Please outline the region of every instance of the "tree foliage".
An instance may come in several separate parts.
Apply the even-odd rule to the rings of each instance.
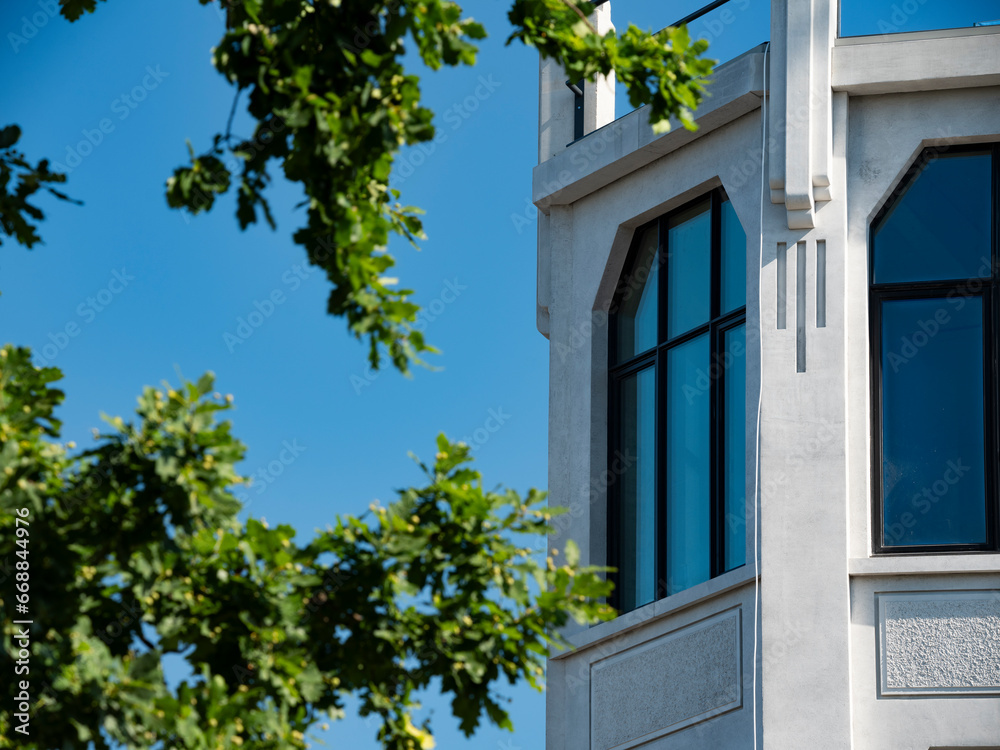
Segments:
[[[45,215],[38,207],[28,201],[42,188],[60,200],[75,202],[64,193],[52,187],[52,183],[62,183],[67,180],[64,174],[50,170],[48,159],[43,159],[34,167],[16,146],[21,136],[21,130],[16,124],[0,128],[0,229],[3,235],[14,238],[16,242],[30,248],[40,241],[35,222],[43,220]],[[0,235],[0,246],[4,241]]]
[[[31,732],[21,737],[15,702],[20,676],[0,686],[0,739],[27,748],[111,747],[275,750],[305,746],[307,733],[325,717],[341,717],[347,695],[359,697],[362,713],[380,718],[379,739],[387,750],[425,750],[433,745],[429,723],[416,720],[418,691],[440,684],[466,734],[484,721],[510,728],[509,718],[494,690],[501,679],[539,686],[544,658],[570,617],[588,623],[614,616],[601,600],[611,589],[597,568],[580,566],[578,550],[568,542],[562,561],[534,556],[524,539],[546,535],[551,514],[540,492],[487,491],[464,446],[441,437],[422,486],[402,490],[396,502],[297,541],[293,528],[237,519],[241,507],[231,490],[246,481],[235,469],[245,450],[221,418],[231,401],[213,392],[213,378],[142,392],[134,422],[115,417],[87,451],[60,441],[58,369],[33,367],[28,349],[0,349],[0,602],[3,654],[17,654],[25,640],[13,610],[23,601],[34,622],[28,629],[32,694]],[[424,237],[418,209],[404,205],[390,181],[399,150],[434,138],[433,113],[421,105],[420,80],[402,65],[407,45],[413,45],[428,68],[474,64],[484,29],[447,0],[222,0],[229,22],[212,60],[252,119],[252,133],[236,136],[230,123],[167,180],[167,204],[194,213],[212,210],[218,197],[236,190],[237,219],[242,229],[262,219],[274,227],[266,193],[275,169],[303,189],[306,219],[293,238],[332,283],[328,309],[366,343],[374,367],[387,355],[402,373],[431,348],[413,326],[419,308],[387,275],[395,263],[386,246],[394,235],[416,243]],[[647,104],[654,124],[675,116],[689,128],[710,66],[684,29],[598,34],[586,19],[593,6],[568,0],[514,0],[510,41],[519,40],[560,61],[574,80],[616,72],[634,105]],[[0,224],[5,235],[31,248],[44,215],[30,200],[41,189],[70,200],[51,185],[66,181],[43,160],[34,166],[16,149],[19,128],[0,129]],[[59,0],[64,17],[74,22],[97,9],[98,0]]]
[[[575,4],[567,0],[515,0],[508,16],[514,29],[507,41],[519,40],[538,49],[542,56],[554,59],[562,64],[571,80],[591,80],[614,72],[617,82],[625,85],[632,107],[649,106],[649,120],[655,132],[664,132],[670,128],[670,117],[678,118],[687,129],[697,129],[692,113],[701,101],[714,61],[699,57],[709,48],[706,40],[691,41],[686,27],[668,27],[654,35],[630,24],[621,35],[613,29],[601,35],[587,18],[595,6],[588,3]]]
[[[306,221],[293,235],[313,265],[323,269],[331,285],[327,312],[345,318],[354,337],[367,340],[370,364],[377,369],[385,354],[402,373],[432,348],[414,326],[419,310],[408,289],[399,289],[390,273],[396,261],[386,248],[394,235],[415,244],[425,237],[418,208],[404,204],[390,180],[394,160],[402,148],[434,139],[433,112],[421,104],[420,78],[404,67],[404,53],[411,44],[429,69],[474,64],[485,29],[449,0],[220,0],[227,11],[227,31],[213,52],[213,65],[245,99],[254,132],[240,138],[232,132],[233,118],[201,154],[192,149],[189,163],[177,168],[167,181],[167,204],[194,214],[212,209],[218,197],[235,189],[238,221],[241,229],[262,220],[275,227],[266,196],[275,169],[303,190]],[[673,117],[694,128],[691,112],[701,100],[711,61],[700,58],[708,43],[690,41],[685,28],[669,28],[655,35],[631,25],[622,33],[598,34],[587,19],[594,6],[569,0],[515,0],[508,16],[514,29],[507,41],[520,40],[562,63],[572,80],[616,72],[634,106],[649,105],[650,121],[662,131]],[[72,22],[97,9],[97,0],[60,0],[62,15]]]
[[[348,516],[301,542],[292,527],[236,518],[241,506],[230,490],[244,481],[234,467],[245,451],[222,417],[232,401],[214,392],[211,373],[176,390],[147,388],[139,399],[135,422],[108,417],[109,429],[86,451],[58,441],[61,426],[53,411],[62,400],[58,369],[33,367],[29,350],[7,346],[0,351],[0,566],[7,574],[0,598],[4,654],[18,654],[15,603],[25,602],[30,615],[32,714],[28,736],[17,734],[15,665],[5,658],[0,701],[0,735],[26,748],[164,748],[268,750],[305,747],[307,732],[326,717],[339,718],[347,695],[359,697],[362,713],[380,719],[379,739],[387,750],[424,750],[434,745],[429,724],[415,720],[416,692],[438,682],[467,735],[484,720],[510,729],[510,719],[495,691],[496,682],[525,680],[539,688],[544,657],[571,616],[587,623],[613,615],[599,599],[610,591],[596,568],[580,566],[574,546],[567,546],[564,563],[539,559],[525,540],[547,534],[550,515],[541,492],[487,491],[464,446],[439,437],[435,462],[421,465],[426,482],[404,490],[389,507],[373,506],[366,519]],[[165,680],[163,659],[171,654],[189,673]],[[20,509],[26,509],[27,525],[16,522]]]

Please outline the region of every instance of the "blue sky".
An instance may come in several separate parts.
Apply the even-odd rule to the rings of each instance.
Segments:
[[[522,490],[546,485],[547,397],[547,343],[535,329],[535,223],[518,232],[509,215],[525,212],[536,155],[537,57],[528,49],[502,46],[508,29],[503,4],[491,2],[471,11],[493,31],[475,69],[444,71],[426,78],[426,101],[438,114],[439,144],[405,155],[399,166],[404,201],[426,208],[427,240],[419,253],[398,242],[399,276],[425,307],[426,337],[444,353],[433,360],[439,371],[418,370],[410,380],[391,370],[367,371],[364,347],[347,335],[344,322],[324,314],[328,286],[320,272],[307,273],[302,250],[289,239],[302,220],[296,191],[282,186],[273,193],[279,231],[259,227],[240,233],[228,198],[210,214],[191,218],[166,207],[163,181],[186,157],[185,138],[203,150],[216,130],[224,129],[233,93],[210,65],[210,48],[221,36],[222,22],[215,10],[192,2],[159,3],[113,0],[73,25],[54,17],[14,51],[8,32],[22,36],[23,16],[43,12],[37,2],[5,3],[0,16],[6,82],[0,97],[5,121],[22,125],[26,153],[74,166],[65,189],[86,205],[79,207],[45,201],[44,245],[29,251],[10,243],[0,259],[0,323],[4,340],[31,347],[65,372],[64,438],[86,443],[102,412],[129,416],[142,386],[215,371],[219,391],[235,395],[234,431],[249,447],[244,473],[266,472],[246,493],[251,514],[294,525],[304,535],[331,522],[337,513],[362,513],[375,498],[390,502],[396,489],[421,481],[408,452],[432,459],[437,432],[468,440],[489,485],[502,484]],[[511,690],[516,732],[484,731],[470,742],[461,737],[445,702],[429,699],[442,748],[543,748],[544,697],[527,688]],[[376,725],[351,718],[334,726],[326,740],[331,746],[375,750]],[[284,301],[239,345],[225,339],[277,290]],[[78,148],[89,132],[97,146]]]
[[[8,0],[0,11],[5,84],[0,95],[5,124],[17,121],[25,131],[22,145],[32,159],[46,156],[71,168],[66,191],[86,204],[79,207],[45,201],[44,245],[29,252],[9,242],[0,257],[0,323],[3,340],[29,346],[65,372],[64,439],[86,443],[102,412],[129,416],[142,386],[215,371],[218,390],[235,396],[234,431],[250,447],[243,471],[261,477],[246,493],[249,514],[292,524],[306,534],[342,513],[361,513],[373,499],[392,500],[396,489],[421,480],[407,451],[430,458],[438,431],[470,443],[487,483],[525,489],[546,486],[548,345],[535,329],[535,227],[529,181],[536,158],[537,57],[521,46],[505,47],[507,2],[467,3],[467,9],[491,31],[475,68],[443,71],[424,77],[424,102],[438,113],[439,142],[403,154],[395,172],[405,202],[425,207],[427,239],[419,253],[397,242],[398,275],[425,307],[426,337],[444,353],[432,359],[439,372],[417,371],[409,381],[390,369],[374,374],[366,368],[364,347],[347,336],[344,322],[324,314],[328,285],[289,238],[303,220],[296,191],[278,184],[271,198],[280,227],[239,232],[228,197],[209,215],[190,217],[166,208],[163,181],[186,157],[185,138],[204,151],[213,133],[224,128],[233,93],[210,65],[210,49],[222,32],[217,10],[194,2],[111,1],[74,25],[46,14],[49,0]],[[496,750],[541,750],[544,746],[544,698],[526,687],[510,690],[515,734],[485,729],[472,740],[462,739],[444,701],[430,697],[439,747]],[[706,28],[718,57],[728,58],[766,39],[766,23],[750,22],[750,14]],[[667,4],[622,0],[614,16],[658,29],[703,4],[699,1]],[[324,737],[330,747],[376,750],[375,725],[350,716]],[[261,308],[270,312],[250,334],[239,323]],[[886,2],[869,20],[892,16],[892,3]],[[734,0],[737,14],[762,0]],[[917,27],[924,3],[901,30]]]

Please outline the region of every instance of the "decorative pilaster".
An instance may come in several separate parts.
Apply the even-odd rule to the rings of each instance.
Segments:
[[[831,48],[835,39],[837,4],[828,0],[777,0],[772,4],[771,106],[770,117],[771,143],[769,179],[772,203],[785,204],[788,229],[810,229],[815,227],[816,203],[832,200],[831,172],[832,130]]]

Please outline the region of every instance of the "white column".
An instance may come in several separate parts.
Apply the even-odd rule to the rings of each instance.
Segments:
[[[850,594],[847,566],[848,536],[846,386],[846,194],[847,96],[832,96],[829,59],[835,33],[836,0],[775,0],[772,6],[769,179],[773,205],[764,205],[762,280],[761,545],[763,749],[768,750],[851,749]]]
[[[615,120],[615,76],[613,70],[608,77],[599,77],[594,83],[586,82],[584,86],[584,117],[583,130],[584,134],[592,132]],[[615,29],[611,19],[611,2],[607,2],[596,8],[590,19],[599,34],[603,35]]]
[[[540,59],[539,84],[539,148],[538,159],[539,163],[546,161],[562,151],[574,138],[574,117],[575,95],[566,85],[566,75],[562,65],[550,59]]]

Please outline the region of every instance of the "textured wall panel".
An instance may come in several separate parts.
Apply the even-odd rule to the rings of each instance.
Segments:
[[[944,695],[1000,693],[1000,591],[956,591],[946,592],[878,593],[880,693],[885,694],[940,694]]]
[[[607,750],[632,747],[727,711],[740,707],[742,702],[740,609],[736,608],[664,635],[595,663],[591,666],[591,750]]]

